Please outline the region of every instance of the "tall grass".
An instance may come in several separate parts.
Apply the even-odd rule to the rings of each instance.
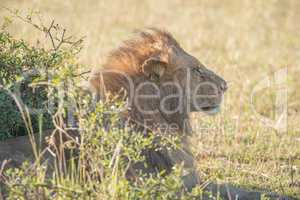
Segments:
[[[197,134],[193,138],[195,145],[194,151],[199,161],[198,165],[202,180],[213,180],[221,183],[225,182],[256,189],[262,189],[289,195],[299,198],[300,163],[299,134],[299,78],[299,46],[300,42],[298,21],[300,4],[297,0],[283,1],[270,0],[264,1],[225,1],[221,2],[216,0],[186,1],[177,0],[173,1],[146,1],[142,2],[135,0],[125,1],[100,1],[90,0],[83,2],[75,1],[47,1],[3,1],[4,5],[21,9],[37,9],[44,13],[43,18],[50,24],[53,16],[74,33],[86,36],[85,46],[78,59],[88,67],[92,66],[98,67],[109,50],[115,46],[134,29],[150,26],[162,27],[172,32],[182,45],[186,49],[224,77],[229,83],[229,90],[226,95],[222,113],[216,117],[210,118],[203,115],[195,115],[193,119]],[[288,124],[287,131],[282,133],[271,127],[266,126],[254,113],[257,112],[272,119],[275,110],[274,101],[277,87],[266,88],[254,96],[254,111],[250,99],[251,93],[256,84],[267,77],[273,79],[275,71],[286,67],[288,71],[287,83],[288,91]],[[44,42],[44,37],[40,37],[40,32],[16,22],[8,28],[15,37],[24,39],[32,44],[36,44],[36,37],[42,41],[38,45],[51,47],[51,43]],[[6,15],[4,11],[0,14]]]

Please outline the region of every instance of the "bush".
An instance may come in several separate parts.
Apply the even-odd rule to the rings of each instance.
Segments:
[[[78,100],[81,104],[81,114],[79,124],[80,142],[70,140],[63,150],[71,152],[80,149],[78,153],[74,154],[68,164],[62,159],[58,159],[55,168],[64,170],[55,171],[50,177],[46,175],[47,165],[38,165],[33,168],[26,162],[21,169],[8,169],[5,174],[8,194],[7,199],[42,199],[54,199],[59,200],[64,199],[68,200],[95,199],[120,199],[124,200],[147,199],[151,200],[154,199],[163,200],[184,199],[188,200],[199,199],[202,192],[200,188],[196,188],[191,192],[184,191],[182,178],[183,171],[181,166],[176,166],[173,172],[166,174],[163,172],[146,176],[145,174],[138,174],[136,179],[127,179],[126,174],[129,166],[133,163],[144,161],[143,150],[147,148],[159,148],[167,146],[170,148],[178,148],[171,145],[177,140],[174,138],[168,138],[164,141],[153,146],[153,141],[156,136],[151,134],[145,137],[141,134],[130,131],[130,129],[120,128],[118,123],[120,119],[118,114],[112,114],[109,116],[110,126],[110,131],[105,130],[103,120],[105,114],[119,108],[123,104],[109,103],[98,103],[94,112],[83,112],[89,110],[90,100],[87,98]],[[62,158],[59,151],[54,151],[57,157]]]
[[[12,137],[18,136],[27,135],[26,127],[18,107],[17,106],[14,99],[5,91],[0,91],[0,102],[1,100],[0,109],[1,114],[0,117],[0,141]],[[31,114],[32,125],[34,132],[38,131],[40,124],[42,124],[44,129],[48,129],[53,127],[49,113],[43,113],[39,114],[37,113],[35,114]],[[46,99],[45,94],[41,93],[35,92],[36,94],[32,93],[28,87],[27,90],[21,92],[26,94],[26,100],[23,101],[24,104],[32,108],[38,104],[42,104]],[[25,87],[29,86],[24,84],[24,88]],[[41,109],[44,105],[40,105]]]
[[[8,33],[3,30],[0,34],[0,85],[2,86],[2,90],[0,90],[0,102],[1,100],[0,109],[0,140],[10,137],[23,135],[27,134],[25,125],[21,115],[13,97],[10,95],[10,91],[16,94],[23,104],[30,108],[41,109],[46,110],[46,106],[44,103],[46,102],[47,98],[45,87],[34,89],[29,86],[33,80],[39,77],[38,70],[43,70],[56,64],[56,60],[53,54],[49,53],[42,49],[31,47],[23,41],[13,39]],[[32,112],[31,115],[34,131],[37,131],[39,124],[38,116],[43,113]],[[52,127],[49,114],[45,113],[43,126],[46,128]]]
[[[15,94],[21,106],[26,107],[30,109],[30,116],[32,123],[33,131],[37,132],[39,127],[42,125],[45,130],[53,127],[52,121],[48,111],[48,86],[44,85],[37,87],[32,87],[31,84],[42,81],[50,82],[49,81],[51,70],[54,70],[64,64],[64,60],[77,53],[72,50],[46,50],[42,48],[30,47],[25,41],[13,39],[6,31],[2,30],[0,33],[0,99],[1,102],[0,107],[0,141],[10,137],[16,136],[25,135],[27,130],[20,112],[20,108],[16,105],[15,100],[11,94]],[[50,77],[58,81],[56,77]]]

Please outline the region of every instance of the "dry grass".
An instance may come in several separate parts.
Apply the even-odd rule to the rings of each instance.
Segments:
[[[181,0],[167,1],[155,0],[151,1],[123,0],[106,1],[88,0],[83,1],[35,0],[20,1],[16,0],[2,0],[2,5],[24,11],[31,9],[40,11],[44,16],[44,21],[49,22],[53,19],[67,28],[68,32],[80,36],[86,36],[84,49],[81,55],[81,62],[90,67],[99,67],[108,51],[115,47],[135,29],[152,26],[164,28],[173,33],[185,49],[197,57],[204,63],[220,74],[229,82],[230,88],[226,96],[223,112],[219,115],[213,118],[194,116],[195,125],[201,125],[201,130],[197,128],[197,144],[195,150],[199,159],[199,167],[203,178],[210,178],[253,187],[266,188],[276,192],[291,194],[300,198],[300,128],[299,124],[300,96],[299,90],[300,60],[300,1],[296,0],[281,1],[277,0],[251,0],[239,1],[195,0],[185,1]],[[288,127],[286,132],[280,132],[260,122],[255,116],[252,106],[259,112],[269,117],[274,117],[276,88],[272,87],[262,91],[254,96],[254,104],[251,104],[250,96],[255,85],[266,76],[274,77],[272,73],[287,66],[288,72]],[[43,40],[40,33],[36,32],[30,27],[17,23],[9,30],[16,36],[34,43],[39,38]],[[8,15],[5,11],[0,9],[0,16]]]

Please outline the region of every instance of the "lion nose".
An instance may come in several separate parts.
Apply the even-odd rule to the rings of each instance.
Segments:
[[[222,81],[221,86],[220,85],[221,90],[225,92],[228,88],[227,82],[226,81]]]

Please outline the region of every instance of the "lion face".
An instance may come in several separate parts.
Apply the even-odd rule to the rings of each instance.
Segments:
[[[163,94],[167,94],[161,100],[166,102],[167,101],[173,99],[173,104],[178,103],[174,106],[168,106],[175,110],[182,110],[177,107],[185,108],[184,112],[204,112],[208,114],[215,114],[220,111],[220,107],[223,97],[224,92],[227,90],[227,85],[226,81],[212,71],[205,67],[199,60],[185,52],[182,48],[174,47],[170,47],[168,51],[168,55],[164,57],[161,55],[147,60],[146,64],[144,64],[144,71],[150,79],[158,79],[158,83]],[[162,106],[162,111],[172,112],[172,110],[164,109]],[[167,57],[169,59],[163,59]],[[160,105],[164,106],[164,104]]]
[[[220,105],[222,101],[224,92],[227,90],[227,85],[226,81],[216,74],[208,69],[204,65],[200,64],[197,66],[191,67],[188,69],[192,72],[191,75],[191,95],[192,99],[191,106],[191,111],[202,111],[208,114],[214,114],[220,111]]]

